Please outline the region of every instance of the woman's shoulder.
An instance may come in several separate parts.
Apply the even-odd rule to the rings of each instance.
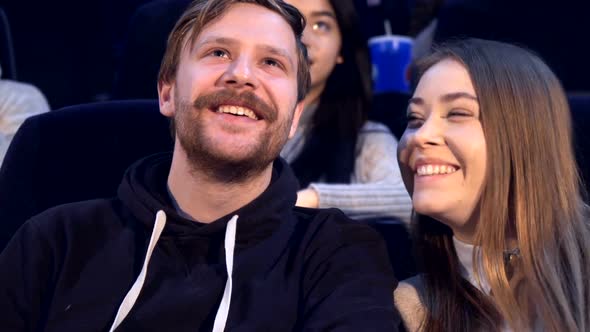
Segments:
[[[422,306],[421,296],[423,296],[424,288],[422,279],[421,275],[416,275],[416,276],[406,279],[400,282],[394,292],[394,298],[397,306],[398,302],[401,306],[414,305],[418,305]]]
[[[360,129],[360,134],[369,133],[384,133],[391,134],[391,130],[384,124],[379,122],[369,120],[368,119]]]
[[[394,292],[394,303],[401,316],[405,326],[408,331],[418,331],[425,315],[425,309],[422,301],[424,290],[423,282],[421,274],[400,282]]]

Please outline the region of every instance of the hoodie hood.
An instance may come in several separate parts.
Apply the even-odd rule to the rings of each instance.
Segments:
[[[173,205],[167,189],[167,181],[172,159],[172,153],[163,153],[147,157],[133,164],[126,172],[118,191],[118,196],[136,218],[149,230],[153,229],[155,217],[158,211],[163,210],[167,217],[167,223],[161,238],[174,237],[208,237],[225,232],[226,224],[232,216],[239,215],[239,224],[236,240],[237,247],[248,246],[269,236],[280,225],[280,221],[288,220],[296,201],[296,194],[298,187],[298,182],[287,163],[281,158],[276,159],[273,165],[271,182],[264,192],[248,204],[210,223],[202,223],[184,218],[177,212]],[[277,222],[268,222],[272,220]]]
[[[152,231],[142,267],[140,273],[118,308],[116,316],[109,331],[114,332],[127,316],[135,304],[144,285],[152,254],[160,238],[168,237],[212,237],[221,232],[225,233],[224,245],[227,279],[221,302],[215,316],[213,332],[221,332],[225,330],[231,302],[233,283],[233,275],[235,248],[241,245],[247,247],[267,238],[283,225],[280,220],[291,220],[287,216],[291,211],[296,199],[297,182],[284,161],[279,159],[273,165],[273,170],[270,184],[260,196],[245,206],[209,224],[205,224],[189,220],[180,216],[172,206],[166,185],[172,158],[171,154],[158,154],[146,158],[131,166],[125,175],[119,190],[119,197],[137,219]],[[240,238],[237,237],[237,222],[240,215]]]

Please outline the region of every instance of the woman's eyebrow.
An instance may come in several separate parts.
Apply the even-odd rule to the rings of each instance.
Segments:
[[[336,20],[336,18],[335,14],[331,11],[325,10],[321,10],[323,11],[313,11],[310,16],[313,17],[319,17],[326,16]]]
[[[476,102],[478,102],[478,98],[467,92],[452,92],[454,93],[448,93],[443,95],[438,99],[446,103],[459,99],[463,98],[472,100]],[[419,97],[411,97],[408,102],[409,104],[422,105],[425,103],[423,98]]]
[[[465,92],[455,92],[453,93],[449,93],[444,95],[440,97],[440,100],[447,103],[455,100],[463,98],[470,99],[477,102],[478,101],[477,97],[476,97],[469,93]]]

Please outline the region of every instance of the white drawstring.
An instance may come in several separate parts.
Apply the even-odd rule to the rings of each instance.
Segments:
[[[131,310],[137,299],[144,284],[148,266],[154,249],[166,223],[166,214],[161,210],[156,213],[156,219],[142,268],[138,277],[120,305],[113,323],[109,331],[112,332],[117,328],[126,317]],[[228,278],[226,284],[222,299],[214,321],[213,332],[220,332],[224,331],[228,316],[231,301],[232,289],[232,278],[234,254],[236,231],[236,223],[239,216],[235,215],[228,222],[225,234],[225,246],[226,266]]]
[[[225,244],[226,266],[228,276],[222,300],[216,315],[212,332],[223,332],[225,328],[230,307],[232,291],[232,278],[234,254],[236,230],[236,223],[239,215],[234,215],[230,220],[227,225],[225,236]]]
[[[142,268],[140,274],[120,305],[114,321],[109,331],[112,332],[117,328],[126,317],[132,308],[136,301],[143,286],[147,272],[148,265],[150,261],[152,253],[165,226],[166,222],[166,214],[161,210],[156,213],[156,219]]]

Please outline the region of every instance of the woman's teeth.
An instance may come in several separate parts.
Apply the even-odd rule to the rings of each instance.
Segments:
[[[416,173],[420,176],[425,176],[443,174],[449,174],[454,172],[457,170],[454,166],[446,165],[421,165],[421,166],[417,168]]]

